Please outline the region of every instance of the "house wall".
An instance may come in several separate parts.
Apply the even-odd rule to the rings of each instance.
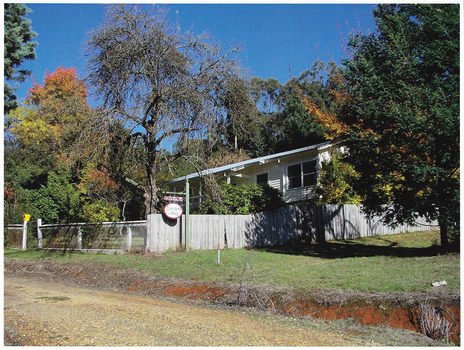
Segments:
[[[256,176],[259,174],[268,173],[268,184],[282,193],[285,202],[290,203],[309,199],[314,196],[314,186],[288,189],[288,185],[287,170],[288,166],[316,159],[318,168],[323,160],[330,160],[330,155],[329,151],[318,153],[313,151],[279,160],[274,160],[264,165],[250,167],[240,172],[247,177],[243,178],[232,176],[231,177],[230,183],[238,185],[245,184],[252,184],[256,183]]]
[[[317,162],[316,165],[319,169],[323,160],[330,160],[330,155],[329,150],[321,153],[315,154],[302,155],[294,158],[290,161],[286,162],[283,166],[281,175],[283,180],[282,190],[281,191],[283,194],[283,198],[286,203],[296,202],[309,199],[314,196],[314,186],[297,188],[291,189],[288,188],[288,181],[287,170],[288,166],[316,159]]]
[[[282,193],[283,198],[286,203],[298,202],[312,198],[314,195],[314,186],[288,189],[288,181],[287,170],[288,166],[316,159],[318,168],[324,160],[330,160],[330,150],[337,146],[327,147],[324,151],[313,149],[297,154],[289,155],[279,158],[263,161],[263,164],[249,165],[246,168],[235,171],[230,170],[215,174],[218,184],[228,183],[239,186],[245,184],[255,184],[257,175],[267,173],[268,175],[268,184]],[[190,186],[193,192],[193,196],[198,195],[199,178],[190,180]],[[170,190],[182,191],[185,186],[183,182],[171,186]]]
[[[272,187],[278,190],[282,193],[283,193],[284,189],[284,180],[283,176],[284,170],[284,164],[280,163],[275,162],[277,163],[267,167],[267,169],[263,169],[268,171],[269,175],[269,180],[268,184]],[[261,171],[261,173],[267,172],[265,171]]]

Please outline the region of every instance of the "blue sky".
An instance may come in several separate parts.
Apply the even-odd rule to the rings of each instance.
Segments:
[[[272,77],[284,84],[291,76],[299,76],[301,72],[311,67],[315,60],[340,62],[341,57],[345,56],[343,45],[350,32],[361,31],[365,34],[373,32],[375,28],[372,13],[376,5],[364,4],[314,4],[310,3],[288,4],[245,4],[167,4],[173,21],[178,18],[181,28],[199,34],[206,32],[225,46],[231,43],[240,44],[243,48],[239,56],[242,65],[248,69],[249,75],[266,79]],[[32,61],[25,61],[21,67],[31,70],[35,80],[41,84],[46,71],[52,72],[59,66],[66,68],[75,67],[80,77],[85,78],[86,59],[84,55],[85,42],[90,31],[97,28],[103,21],[107,4],[46,4],[30,3],[26,5],[34,12],[27,16],[32,22],[32,29],[39,34],[34,40],[39,43],[36,49],[37,58]],[[21,102],[33,84],[30,78],[15,91]],[[90,97],[89,103],[96,107],[99,103]]]

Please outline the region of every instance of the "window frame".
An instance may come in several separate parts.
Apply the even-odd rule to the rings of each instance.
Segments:
[[[292,163],[291,163],[286,166],[286,190],[301,189],[315,186],[317,182],[318,170],[318,158],[314,158],[306,160]],[[289,172],[289,168],[299,166],[299,177],[295,176],[290,176]],[[311,163],[314,162],[314,171],[304,173],[304,164]],[[308,176],[313,176],[314,178],[311,184],[305,185],[305,178],[307,179]],[[295,182],[298,184],[298,187],[291,183],[295,180],[292,179],[299,179]]]
[[[264,172],[262,173],[256,174],[255,181],[256,184],[269,184],[269,174],[268,172]],[[258,182],[258,177],[260,176],[264,176],[262,175],[266,175],[266,182]]]

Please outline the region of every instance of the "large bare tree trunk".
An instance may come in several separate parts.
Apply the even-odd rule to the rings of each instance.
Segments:
[[[146,215],[159,212],[159,182],[158,175],[162,169],[181,156],[187,146],[184,139],[200,140],[213,126],[226,120],[226,110],[242,116],[250,105],[243,102],[243,96],[247,97],[246,89],[247,81],[234,56],[239,50],[238,46],[222,50],[218,44],[202,35],[196,36],[189,32],[182,33],[177,26],[169,24],[167,13],[160,8],[153,13],[150,7],[121,4],[109,7],[104,25],[92,33],[87,45],[90,71],[87,82],[95,87],[97,94],[104,102],[102,107],[111,111],[111,117],[122,125],[127,125],[129,145],[137,156],[126,159],[129,169],[137,168],[131,175],[130,171],[124,176],[137,178],[141,175],[137,170],[145,168],[146,176],[142,185],[139,180],[130,182],[143,191]],[[171,146],[181,144],[181,150]],[[224,102],[226,95],[229,103]],[[173,148],[168,153],[166,148]],[[203,143],[197,142],[199,148]]]
[[[150,172],[147,176],[148,183],[144,188],[144,201],[146,213],[146,217],[150,214],[157,213],[159,212],[158,203],[159,203],[158,192],[158,188],[156,185],[156,175]]]

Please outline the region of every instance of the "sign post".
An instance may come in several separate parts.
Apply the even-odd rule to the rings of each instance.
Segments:
[[[184,199],[183,197],[179,197],[179,195],[185,195],[185,246],[186,251],[189,251],[189,226],[190,204],[190,190],[189,181],[186,177],[186,182],[185,193],[173,192],[164,192],[170,196],[164,196],[164,200],[172,202],[182,202]],[[168,203],[164,208],[164,212],[167,217],[172,219],[176,219],[182,215],[182,207],[176,203]]]

